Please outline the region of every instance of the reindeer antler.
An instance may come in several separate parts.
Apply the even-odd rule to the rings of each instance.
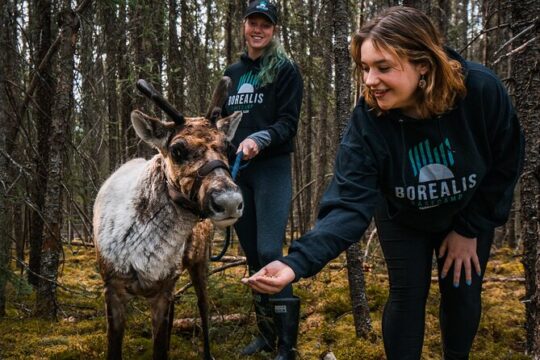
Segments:
[[[169,103],[160,93],[156,91],[154,87],[144,79],[139,79],[136,84],[139,91],[150,99],[160,108],[178,125],[184,125],[184,116]]]
[[[220,116],[222,107],[227,99],[229,88],[232,82],[230,78],[226,76],[223,76],[216,86],[213,93],[212,100],[209,107],[206,117],[208,119],[214,124],[219,116]]]

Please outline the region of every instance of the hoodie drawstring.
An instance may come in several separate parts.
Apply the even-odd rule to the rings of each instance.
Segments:
[[[401,173],[404,190],[405,189],[407,188],[407,184],[405,178],[405,169],[407,160],[406,149],[406,145],[404,131],[403,126],[404,120],[401,118],[399,118],[400,129],[402,148],[402,162]]]

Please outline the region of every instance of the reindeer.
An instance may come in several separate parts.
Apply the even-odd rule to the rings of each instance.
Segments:
[[[104,282],[107,321],[108,359],[121,359],[127,302],[134,296],[143,296],[150,302],[153,331],[153,359],[167,359],[174,311],[174,287],[182,268],[188,270],[197,295],[204,340],[204,360],[213,359],[210,352],[208,329],[207,275],[210,243],[214,226],[223,227],[232,225],[242,215],[243,203],[241,192],[230,177],[226,153],[226,141],[231,141],[242,115],[238,111],[229,117],[218,119],[221,112],[219,106],[224,103],[230,78],[223,78],[214,92],[213,100],[206,117],[184,118],[143,79],[137,83],[138,88],[164,109],[175,122],[162,122],[137,110],[131,112],[131,120],[138,136],[158,150],[158,154],[148,161],[140,158],[129,161],[112,174],[100,189],[95,201],[93,223],[98,265]]]

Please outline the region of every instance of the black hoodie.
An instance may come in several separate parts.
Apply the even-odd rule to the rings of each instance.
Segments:
[[[258,76],[261,58],[254,60],[250,59],[247,54],[243,54],[240,60],[226,69],[225,76],[229,76],[233,83],[229,92],[229,96],[224,107],[223,115],[227,115],[237,111],[244,111],[243,117],[232,141],[235,147],[248,136],[258,131],[265,130],[269,132],[271,139],[269,146],[263,149],[255,159],[259,159],[275,155],[293,152],[293,138],[296,134],[302,100],[303,88],[302,78],[296,64],[286,60],[280,67],[276,78],[272,83],[261,87]]]
[[[473,238],[483,231],[489,231],[505,222],[511,206],[513,190],[522,166],[524,140],[515,111],[501,82],[490,70],[478,64],[464,61],[454,51],[451,56],[460,60],[465,71],[467,94],[454,108],[441,116],[422,120],[408,118],[396,110],[377,117],[362,98],[356,106],[339,148],[335,164],[334,176],[321,202],[319,215],[314,228],[291,245],[288,256],[280,259],[294,270],[297,278],[311,276],[320,271],[325,264],[361,238],[377,208],[383,215],[402,224],[427,232],[454,231],[466,237]]]

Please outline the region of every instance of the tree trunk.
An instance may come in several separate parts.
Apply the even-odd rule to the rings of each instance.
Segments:
[[[446,0],[437,0],[432,10],[432,18],[437,26],[442,36],[446,39],[448,32],[449,19],[450,11],[450,1]]]
[[[130,56],[130,52],[127,45],[128,41],[127,36],[128,32],[132,30],[127,26],[127,0],[119,0],[119,12],[117,25],[119,29],[125,29],[119,31],[118,42],[118,50],[116,58],[118,73],[118,77],[120,82],[119,87],[120,99],[119,110],[120,131],[119,135],[121,152],[119,161],[122,163],[132,158],[135,154],[137,137],[131,124],[130,115],[131,111],[134,106],[133,97],[133,83],[129,82],[130,76],[130,64],[132,64]]]
[[[540,41],[531,40],[539,35],[537,15],[540,13],[540,2],[531,0],[527,1],[511,1],[512,23],[512,34],[518,34],[533,22],[537,23],[530,31],[522,36],[518,43],[514,44],[515,49],[522,45],[522,49],[512,60],[512,76],[516,84],[515,93],[516,107],[526,138],[526,151],[524,169],[521,179],[521,222],[522,240],[524,248],[523,262],[525,270],[526,286],[526,316],[527,348],[534,359],[540,358],[540,244],[538,240],[540,236],[539,218],[540,170],[540,133],[538,124],[540,124],[540,114],[538,109],[540,70],[538,59],[540,52]]]
[[[322,95],[319,111],[320,117],[317,124],[313,124],[316,130],[312,133],[318,135],[314,142],[316,145],[313,160],[316,165],[315,171],[314,196],[313,204],[311,211],[310,223],[312,224],[316,218],[318,209],[318,205],[326,186],[325,177],[328,160],[328,151],[330,139],[328,139],[330,119],[330,115],[329,106],[332,104],[329,98],[331,93],[332,72],[333,58],[332,60],[333,44],[333,2],[326,2],[321,10],[323,14],[321,25],[321,37],[322,43],[318,55],[322,57],[323,70],[320,76],[322,83],[320,91]]]
[[[98,6],[101,6],[101,18],[104,23],[104,30],[105,52],[107,54],[105,62],[105,72],[104,76],[105,84],[105,99],[107,107],[108,153],[108,168],[109,172],[113,172],[119,163],[119,122],[118,101],[119,95],[117,91],[117,83],[118,71],[117,67],[118,49],[117,43],[118,41],[117,12],[117,5],[113,2],[97,2]]]
[[[306,115],[303,128],[304,128],[305,140],[302,147],[303,149],[302,165],[304,172],[303,184],[307,184],[313,180],[315,180],[314,185],[306,189],[303,199],[304,208],[306,209],[303,222],[303,226],[306,231],[311,227],[312,223],[311,213],[317,210],[318,205],[314,203],[314,196],[316,196],[317,179],[314,178],[314,170],[316,151],[314,144],[317,144],[317,131],[321,117],[315,108],[314,101],[314,77],[319,74],[314,74],[313,61],[313,57],[306,55],[306,66],[308,72],[306,90]],[[300,48],[301,54],[308,54],[308,48],[310,52],[318,53],[315,49],[316,45],[311,43],[316,39],[315,28],[316,7],[313,0],[308,0],[308,21],[306,42],[300,42]],[[300,38],[304,38],[303,29],[301,26]],[[308,47],[308,40],[312,45]],[[327,138],[325,133],[323,139]]]
[[[431,1],[429,0],[403,0],[403,5],[416,8],[422,11],[428,15],[431,15]]]
[[[349,247],[346,252],[347,266],[348,271],[349,291],[351,299],[352,309],[355,327],[356,336],[358,337],[367,338],[372,330],[371,320],[369,310],[367,295],[365,288],[365,282],[363,270],[363,256],[360,245],[360,241]]]
[[[39,281],[36,297],[36,305],[35,312],[37,316],[52,319],[56,319],[58,308],[56,298],[56,284],[60,259],[62,252],[61,232],[63,220],[62,210],[63,206],[63,190],[62,183],[68,142],[71,137],[70,128],[73,104],[74,57],[79,21],[77,16],[70,8],[68,3],[61,12],[58,20],[61,33],[61,42],[58,55],[58,59],[55,70],[57,82],[56,87],[57,91],[53,100],[51,134],[49,141],[50,152],[49,167],[49,180],[45,195],[44,217],[45,223],[42,248],[40,273],[43,278]]]
[[[346,0],[336,0],[334,3],[333,14],[334,24],[333,22],[335,40],[334,45],[335,73],[336,124],[334,127],[338,129],[339,138],[341,138],[343,130],[350,117],[351,103],[351,89],[350,58],[348,51],[349,21],[349,12]],[[350,247],[346,252],[349,286],[356,333],[357,337],[366,337],[372,330],[367,299],[363,270],[363,258],[359,242]]]
[[[39,74],[40,81],[36,91],[35,101],[36,105],[35,113],[38,151],[33,158],[35,178],[31,180],[31,187],[30,194],[33,205],[32,209],[30,232],[29,267],[28,280],[33,286],[38,286],[38,279],[33,273],[39,274],[43,225],[43,210],[45,195],[43,189],[47,187],[48,171],[47,165],[49,157],[49,150],[48,141],[51,124],[51,101],[50,94],[54,92],[49,63],[41,72],[37,68],[51,46],[51,4],[49,0],[37,0],[34,5],[33,17],[35,26],[32,37],[35,41],[36,52],[34,57],[35,67]]]
[[[234,17],[234,11],[235,1],[228,1],[226,6],[225,29],[225,45],[226,67],[232,64],[234,59],[233,58],[233,25],[235,21],[237,21]]]
[[[167,96],[170,103],[178,109],[180,109],[181,101],[183,94],[180,90],[184,79],[181,75],[181,70],[186,66],[182,62],[177,28],[178,12],[176,0],[169,0],[169,12],[168,17],[169,21],[168,28],[168,66],[167,70],[168,88],[168,92]]]
[[[142,78],[148,80],[155,87],[157,91],[160,91],[160,78],[157,74],[153,72],[153,55],[151,52],[152,42],[154,42],[152,25],[151,2],[136,2],[128,1],[129,15],[129,22],[131,29],[130,40],[134,55],[133,64],[135,69],[134,73],[137,78]],[[130,149],[127,153],[136,155],[138,157],[150,157],[153,151],[150,146],[136,137],[130,138],[134,142],[126,144]],[[148,111],[152,106],[145,97],[139,96],[134,98],[134,107]],[[132,90],[134,84],[130,84]]]
[[[9,210],[10,201],[7,191],[11,181],[9,174],[10,164],[7,156],[8,142],[13,140],[10,136],[12,125],[16,120],[9,116],[10,112],[10,107],[8,103],[9,91],[8,76],[13,74],[13,66],[12,61],[16,58],[13,53],[15,47],[15,26],[12,1],[9,0],[0,2],[0,22],[2,26],[0,29],[0,47],[2,50],[0,53],[0,157],[0,317],[6,316],[6,304],[5,289],[8,277],[11,244]]]
[[[182,95],[178,100],[178,110],[184,114],[185,108],[185,103],[186,93],[185,84],[187,77],[187,72],[188,68],[187,63],[188,56],[187,55],[188,51],[191,47],[191,44],[189,42],[190,36],[192,29],[190,18],[189,10],[187,2],[189,0],[180,0],[180,8],[181,28],[180,43],[181,65],[179,69],[179,77],[181,80],[178,91]],[[192,64],[188,67],[192,68]]]
[[[198,57],[199,67],[197,84],[199,88],[199,96],[198,94],[199,104],[197,114],[204,114],[207,108],[209,100],[211,88],[211,76],[209,67],[211,62],[211,47],[214,41],[213,36],[215,25],[215,15],[212,11],[212,5],[210,0],[206,0],[206,17],[207,19],[205,28],[202,52],[201,56]]]
[[[299,232],[303,235],[311,226],[311,221],[313,210],[313,203],[312,198],[313,190],[316,186],[316,181],[312,182],[313,178],[314,148],[312,139],[316,138],[315,130],[318,126],[319,119],[316,115],[313,104],[313,80],[312,69],[313,59],[309,56],[299,56],[297,60],[302,70],[304,78],[305,98],[304,116],[299,119],[299,131],[296,139],[295,166],[296,189],[299,193],[296,200]],[[301,16],[307,16],[307,26],[301,26],[298,30],[298,36],[306,41],[299,42],[299,54],[308,54],[308,45],[314,38],[315,8],[312,0],[308,0],[307,13],[304,8],[298,8]],[[287,8],[286,16],[290,16]],[[292,43],[288,46],[292,51]],[[294,33],[291,30],[289,34]],[[307,185],[311,183],[315,185]]]
[[[118,39],[111,28],[106,24],[109,18],[116,20],[116,13],[113,6],[106,6],[104,2],[90,2],[82,16],[85,20],[81,25],[80,36],[80,44],[78,51],[80,65],[78,67],[82,82],[80,91],[81,105],[79,116],[79,130],[73,140],[82,156],[72,158],[65,168],[69,170],[63,177],[71,179],[71,183],[77,183],[78,198],[84,213],[91,213],[94,198],[97,191],[95,184],[101,184],[102,173],[108,173],[110,168],[114,169],[115,163],[116,150],[114,142],[104,146],[115,133],[110,124],[115,122],[116,103],[117,95],[106,93],[111,85],[114,89],[115,77],[115,69],[110,65],[114,60],[114,55],[109,52],[108,37],[114,37],[114,46],[117,46]],[[78,220],[68,211],[68,219],[69,229],[74,230],[73,222],[84,224],[85,219]],[[102,36],[97,37],[95,23],[103,27]],[[69,210],[76,208],[72,204],[73,200],[71,196],[66,199]],[[72,240],[73,232],[68,233],[68,241]],[[107,138],[107,126],[112,133]],[[80,237],[86,238],[91,235],[86,233]],[[82,228],[89,228],[88,224]],[[107,155],[112,153],[112,158]]]

